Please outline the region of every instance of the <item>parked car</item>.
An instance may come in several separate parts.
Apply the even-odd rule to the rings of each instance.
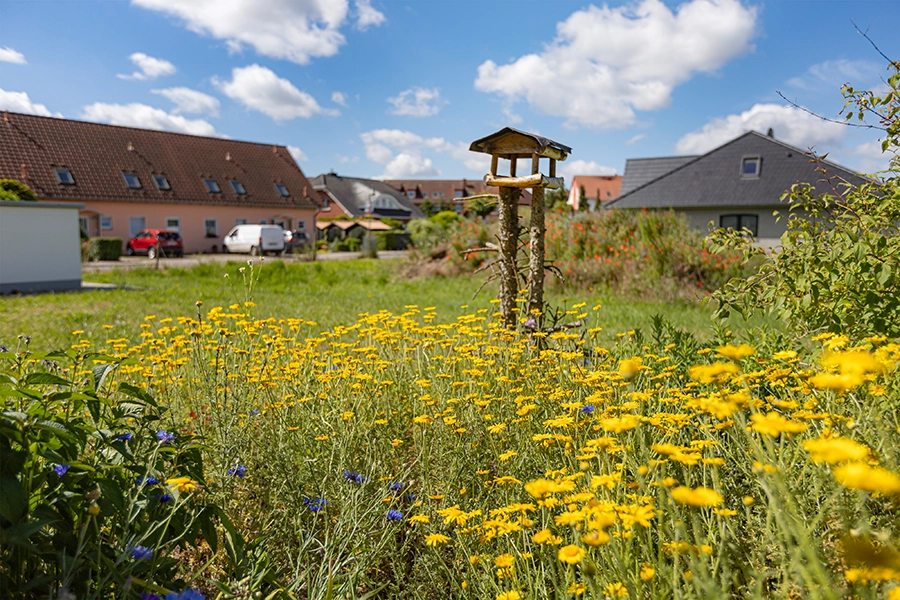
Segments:
[[[284,254],[289,254],[295,251],[299,252],[304,250],[309,244],[308,238],[305,232],[298,230],[285,230],[283,235],[285,243]]]
[[[284,230],[278,225],[248,224],[242,224],[234,227],[225,237],[223,241],[223,252],[228,253],[248,253],[252,255],[271,253],[281,253],[285,247]]]
[[[151,259],[156,259],[158,249],[162,256],[183,258],[184,252],[182,236],[176,231],[152,229],[143,229],[126,243],[125,254],[129,256],[140,254],[145,254]]]

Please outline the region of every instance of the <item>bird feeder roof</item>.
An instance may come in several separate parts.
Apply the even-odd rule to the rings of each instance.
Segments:
[[[565,160],[572,149],[564,145],[544,137],[512,128],[507,127],[471,143],[469,151],[501,156],[505,158],[528,158],[535,154],[558,160]]]

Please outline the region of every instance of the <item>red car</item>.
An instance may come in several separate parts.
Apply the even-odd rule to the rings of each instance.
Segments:
[[[144,229],[128,241],[125,251],[126,255],[146,254],[151,259],[156,258],[158,248],[162,257],[182,257],[184,253],[182,237],[178,232],[152,229]]]

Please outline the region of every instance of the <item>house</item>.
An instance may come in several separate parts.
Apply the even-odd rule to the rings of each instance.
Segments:
[[[605,205],[612,209],[671,209],[685,215],[691,225],[706,233],[709,222],[718,227],[748,228],[761,246],[777,245],[786,229],[786,220],[776,221],[773,211],[786,212],[786,205],[780,202],[780,196],[794,184],[804,182],[814,185],[817,194],[834,192],[805,151],[775,139],[770,131],[768,136],[751,130],[703,155],[630,160],[626,162],[621,196]],[[857,186],[866,180],[851,170],[828,161],[821,161],[830,176],[838,176]]]
[[[385,182],[402,192],[416,205],[420,207],[427,199],[435,208],[442,205],[449,206],[458,214],[465,212],[465,202],[468,197],[483,194],[497,194],[497,189],[486,186],[482,180],[473,180],[464,179],[460,180],[386,180]],[[531,190],[522,190],[519,200],[519,206],[531,206]]]
[[[343,216],[353,219],[371,216],[376,219],[381,218],[391,218],[405,223],[415,218],[424,218],[422,211],[403,193],[383,181],[343,176],[333,172],[314,177],[310,182],[313,188],[320,195],[320,209],[319,218],[332,218]]]
[[[362,219],[364,220],[348,220],[319,221],[316,226],[318,231],[317,239],[323,239],[329,242],[348,237],[357,237],[361,238],[367,232],[389,231],[393,230],[390,226],[378,220]]]
[[[620,193],[623,177],[619,175],[604,176],[582,175],[575,175],[572,180],[570,186],[569,198],[567,202],[576,211],[583,202],[588,202],[588,210],[592,211],[596,210],[602,205],[618,197]]]
[[[245,223],[276,223],[287,229],[314,230],[317,208],[313,188],[284,146],[279,146],[4,112],[0,121],[0,178],[15,179],[31,187],[39,201],[76,202],[85,205],[79,212],[80,225],[90,236],[128,239],[146,227],[180,231],[186,252],[215,252],[222,248],[222,239],[234,225]]]

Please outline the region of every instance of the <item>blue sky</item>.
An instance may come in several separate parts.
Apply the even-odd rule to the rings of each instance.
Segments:
[[[591,3],[566,1],[286,0],[0,0],[0,109],[288,145],[309,177],[328,170],[364,177],[413,178],[480,178],[488,167],[483,157],[467,152],[469,142],[508,125],[547,136],[574,148],[563,175],[622,173],[626,158],[703,153],[749,129],[774,129],[776,137],[804,149],[812,146],[836,161],[866,172],[888,165],[878,148],[877,133],[828,124],[786,105],[776,91],[821,114],[834,118],[841,108],[840,84],[850,81],[858,88],[884,86],[885,62],[852,25],[854,20],[889,57],[900,61],[900,0],[769,1],[705,0]]]

